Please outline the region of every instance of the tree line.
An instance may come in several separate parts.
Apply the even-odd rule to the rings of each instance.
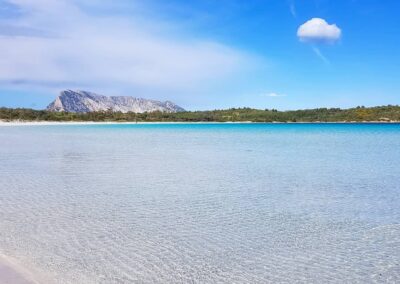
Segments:
[[[0,120],[7,121],[68,121],[83,122],[87,121],[102,122],[248,122],[341,122],[386,121],[384,122],[395,121],[400,122],[400,106],[396,105],[386,105],[388,106],[368,107],[359,106],[355,108],[346,109],[334,108],[323,108],[287,111],[280,111],[273,109],[234,108],[223,110],[201,111],[190,111],[173,113],[159,112],[136,113],[132,112],[125,113],[108,111],[84,113],[52,112],[45,110],[37,110],[22,108],[0,108]]]

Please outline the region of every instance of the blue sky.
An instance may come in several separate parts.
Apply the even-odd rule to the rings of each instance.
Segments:
[[[173,101],[188,109],[206,109],[240,107],[291,109],[321,107],[343,107],[400,104],[400,23],[398,16],[400,2],[395,0],[193,0],[129,0],[112,1],[90,0],[0,0],[0,106],[44,108],[63,89],[84,89],[108,95],[125,95]]]

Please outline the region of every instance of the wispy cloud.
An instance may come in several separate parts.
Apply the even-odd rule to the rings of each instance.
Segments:
[[[289,0],[289,6],[290,12],[294,18],[297,18],[297,12],[295,2],[295,0]]]
[[[312,48],[314,52],[325,64],[330,65],[330,61],[323,55],[319,48],[318,48],[314,46]]]
[[[265,93],[261,95],[264,97],[284,97],[287,95],[285,94],[280,94],[273,92],[269,92],[271,93]]]
[[[139,12],[135,13],[135,5],[131,5],[132,12],[129,18],[122,13],[94,13],[85,9],[87,5],[100,9],[105,2],[94,0],[2,0],[13,8],[15,16],[0,20],[0,53],[2,57],[0,67],[0,84],[36,85],[62,86],[69,87],[73,84],[89,86],[120,86],[125,89],[132,87],[160,88],[173,90],[194,88],[210,80],[217,80],[230,76],[251,62],[251,56],[236,49],[212,40],[193,38],[175,32],[174,23],[166,23],[157,19],[143,19]]]

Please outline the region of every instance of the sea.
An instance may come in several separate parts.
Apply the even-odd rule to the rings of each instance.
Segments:
[[[400,283],[400,124],[252,124],[248,123],[166,124],[134,124],[10,126],[0,127],[0,254],[8,257],[32,273],[39,283],[343,283]]]

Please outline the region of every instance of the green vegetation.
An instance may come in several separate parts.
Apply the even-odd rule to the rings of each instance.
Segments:
[[[400,106],[395,106],[390,105],[384,106],[367,108],[363,106],[349,109],[331,108],[324,108],[292,111],[262,110],[247,108],[235,108],[224,110],[200,111],[173,113],[167,113],[157,112],[137,114],[136,113],[104,112],[80,113],[51,112],[43,110],[21,109],[0,108],[0,120],[9,121],[15,120],[30,121],[92,121],[101,122],[105,121],[124,122],[226,122],[243,122],[247,121],[256,122],[347,122],[378,121],[400,121]]]

